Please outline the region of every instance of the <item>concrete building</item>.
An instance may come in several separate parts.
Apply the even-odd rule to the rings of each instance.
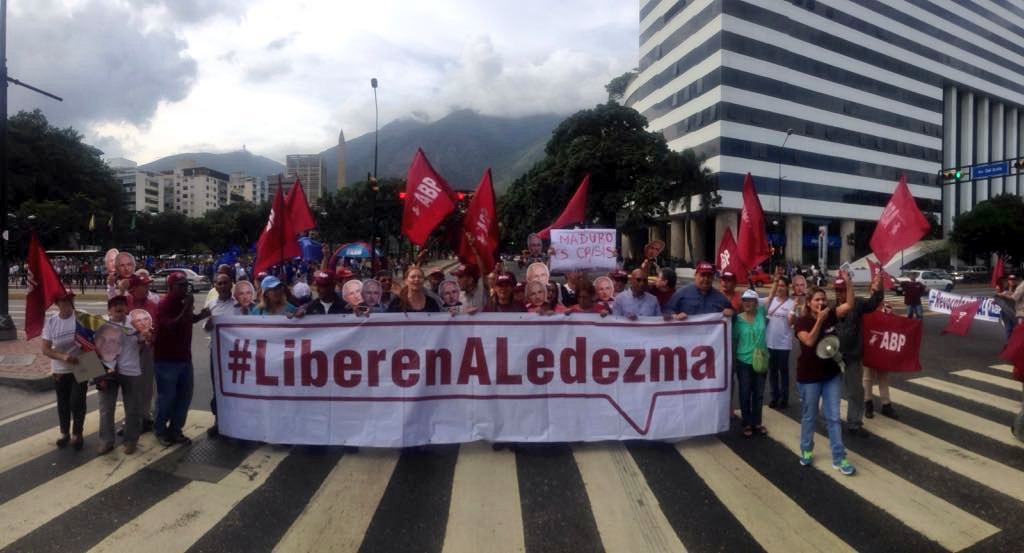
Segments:
[[[286,192],[297,178],[300,180],[308,201],[312,205],[316,204],[324,194],[324,185],[326,181],[326,167],[321,156],[317,154],[295,154],[286,156],[287,172],[284,181]]]
[[[124,209],[131,211],[153,213],[160,213],[164,207],[164,195],[158,174],[139,170],[136,162],[123,158],[112,158],[107,160],[107,165],[113,169],[122,188],[122,197]]]
[[[723,202],[707,229],[694,224],[697,258],[713,254],[726,227],[735,229],[744,175],[751,172],[772,230],[770,237],[792,263],[811,264],[816,258],[818,225],[827,225],[830,267],[867,253],[869,236],[900,175],[904,175],[921,209],[939,218],[947,234],[955,216],[994,194],[1024,192],[1021,175],[963,183],[942,181],[940,169],[1024,156],[1024,5],[1005,2],[919,2],[824,0],[802,2],[722,0],[640,0],[639,73],[627,89],[624,101],[647,117],[651,130],[662,132],[674,150],[691,149],[707,157],[707,165],[717,177]],[[682,223],[675,213],[651,234],[665,236],[672,256],[683,257]]]
[[[160,174],[160,182],[164,185],[165,204],[170,209],[184,214],[189,217],[202,217],[206,212],[230,204],[229,175],[206,167],[201,167],[191,160],[178,160],[174,171],[166,171]]]
[[[229,182],[229,203],[250,202],[259,203],[260,186],[259,179],[253,176],[249,176],[244,172],[235,172],[230,175]]]
[[[345,139],[343,130],[339,130],[338,157],[338,170],[336,187],[340,191],[346,184],[345,173],[346,166],[345,163]]]

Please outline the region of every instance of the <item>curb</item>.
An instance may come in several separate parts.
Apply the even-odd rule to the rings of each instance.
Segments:
[[[34,391],[41,391],[52,390],[54,387],[54,381],[50,374],[41,375],[31,374],[28,375],[19,373],[7,372],[0,370],[0,386],[7,386]]]

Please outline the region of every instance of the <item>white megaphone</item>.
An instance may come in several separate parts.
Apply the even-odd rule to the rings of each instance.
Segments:
[[[841,370],[845,371],[845,365],[843,361],[843,357],[840,351],[840,343],[838,337],[833,335],[829,335],[822,339],[818,344],[816,348],[816,355],[822,359],[832,359],[837,363]]]

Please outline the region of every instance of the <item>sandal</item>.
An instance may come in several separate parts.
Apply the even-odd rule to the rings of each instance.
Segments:
[[[743,430],[743,436],[747,438],[749,438],[753,436],[754,429],[750,426],[746,426]]]
[[[768,434],[768,431],[765,426],[761,425],[755,428],[756,432],[759,436],[764,436]]]

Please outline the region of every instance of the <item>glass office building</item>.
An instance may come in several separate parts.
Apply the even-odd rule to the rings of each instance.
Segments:
[[[772,241],[783,246],[787,260],[810,264],[819,225],[828,225],[831,262],[848,260],[866,253],[869,233],[902,174],[923,210],[935,214],[948,234],[955,214],[969,211],[978,202],[998,193],[1024,193],[1024,177],[1017,175],[960,183],[944,181],[940,169],[1024,157],[1024,2],[1012,0],[750,0],[640,0],[639,73],[626,90],[626,103],[648,117],[651,130],[662,132],[674,150],[692,149],[707,157],[707,166],[717,174],[722,201],[712,228],[694,225],[696,257],[712,255],[725,228],[735,228],[744,176],[751,172],[772,227]],[[653,233],[667,238],[672,256],[683,256],[682,223],[675,215]]]

